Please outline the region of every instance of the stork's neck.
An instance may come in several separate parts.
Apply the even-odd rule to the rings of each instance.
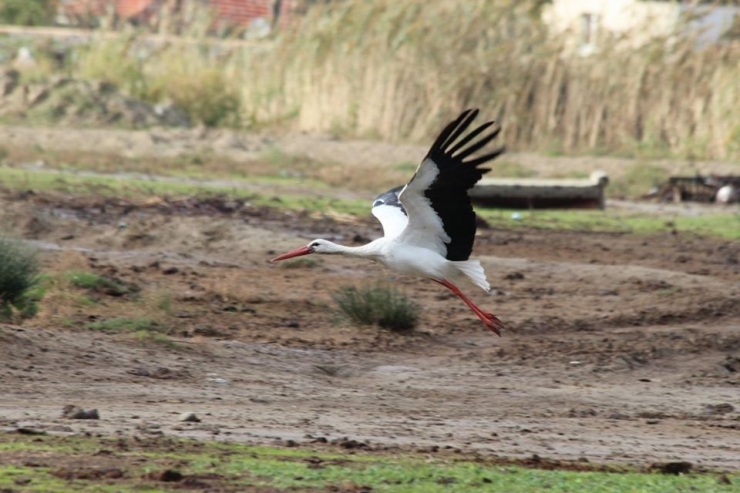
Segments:
[[[350,257],[376,259],[381,255],[381,249],[384,238],[380,238],[362,246],[353,247],[341,245],[335,243],[331,243],[332,247],[332,251],[326,252],[332,254],[339,254]]]

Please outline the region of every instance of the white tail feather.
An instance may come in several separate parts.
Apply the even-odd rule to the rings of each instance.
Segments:
[[[455,266],[477,286],[481,288],[486,292],[490,292],[490,286],[488,282],[483,268],[478,260],[468,260],[464,261],[456,261],[452,262]]]

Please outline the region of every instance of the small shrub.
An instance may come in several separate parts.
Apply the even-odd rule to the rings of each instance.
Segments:
[[[639,162],[626,170],[623,176],[613,180],[608,189],[611,196],[622,196],[635,197],[649,192],[651,188],[662,184],[669,178],[669,172],[660,166]]]
[[[39,293],[34,293],[34,289],[39,283],[39,269],[36,250],[29,247],[19,241],[4,238],[0,238],[0,319],[8,319],[12,316],[14,308],[24,316],[29,317],[34,316],[38,310]]]
[[[366,288],[359,288],[352,286],[344,286],[331,295],[342,313],[353,322],[359,325],[369,325],[376,324],[380,327],[399,332],[410,331],[417,325],[421,307],[411,301],[396,289],[390,286],[380,284]]]

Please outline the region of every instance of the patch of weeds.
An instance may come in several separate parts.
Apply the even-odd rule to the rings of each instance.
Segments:
[[[420,313],[420,306],[411,301],[394,287],[382,284],[364,288],[358,288],[354,286],[344,286],[332,293],[332,297],[338,306],[342,314],[357,325],[371,325],[376,324],[380,327],[399,332],[410,331],[417,325]]]
[[[79,288],[97,292],[103,294],[117,297],[137,292],[138,288],[132,285],[127,284],[120,280],[105,276],[101,276],[92,272],[84,271],[70,271],[66,276],[72,285]]]
[[[321,264],[317,259],[309,258],[297,258],[299,259],[289,260],[280,264],[281,268],[289,269],[304,268],[312,268],[316,267]]]
[[[171,315],[173,311],[172,306],[172,294],[168,291],[162,291],[164,292],[157,293],[154,298],[155,306],[158,309],[169,315]]]
[[[137,341],[143,344],[154,344],[171,348],[177,347],[177,344],[168,336],[160,332],[154,332],[150,330],[138,330],[133,335]]]
[[[664,183],[669,177],[669,172],[663,168],[659,166],[646,163],[637,163],[627,169],[623,176],[615,179],[611,182],[607,190],[610,196],[625,196],[634,197],[648,193],[652,187],[658,186]]]
[[[97,274],[91,272],[81,271],[73,271],[67,273],[67,277],[70,282],[73,286],[78,287],[84,289],[95,289],[98,285],[101,279]]]
[[[80,305],[82,307],[86,307],[90,308],[99,305],[99,300],[84,294],[71,294],[68,299],[76,304]]]
[[[136,332],[140,331],[159,332],[160,328],[156,322],[147,318],[133,318],[119,317],[109,319],[99,322],[92,322],[85,325],[85,328],[94,330],[98,330],[110,332]]]
[[[20,241],[0,237],[0,320],[12,318],[15,311],[23,317],[33,317],[38,311],[38,302],[43,292],[36,289],[40,281],[37,254],[35,249]]]

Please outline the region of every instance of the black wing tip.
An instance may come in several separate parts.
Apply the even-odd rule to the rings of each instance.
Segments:
[[[505,152],[505,147],[501,146],[493,152],[465,161],[468,157],[481,149],[500,134],[502,128],[495,120],[487,121],[476,127],[464,137],[460,139],[476,118],[480,112],[478,108],[470,108],[465,110],[455,119],[447,124],[434,142],[429,151],[428,156],[437,155],[442,155],[449,159],[455,159],[467,164],[477,163],[474,166],[493,159]],[[494,128],[491,132],[481,137],[479,135],[493,125]]]
[[[484,163],[488,162],[495,159],[501,155],[506,152],[506,147],[503,145],[491,152],[474,158],[464,162],[471,166],[475,167],[484,173],[490,171],[490,169],[482,169],[477,167]]]

